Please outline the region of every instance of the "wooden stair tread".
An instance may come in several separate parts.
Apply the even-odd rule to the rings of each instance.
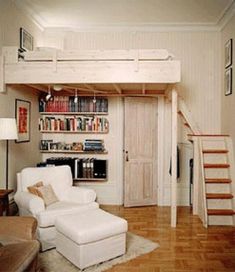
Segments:
[[[232,182],[231,179],[223,178],[206,178],[205,181],[207,183],[231,183]]]
[[[230,166],[231,165],[224,163],[226,164],[211,164],[207,163],[209,164],[204,164],[204,168],[229,168]]]
[[[206,196],[207,199],[232,199],[233,197],[233,195],[229,193],[207,193]]]
[[[223,134],[188,134],[188,136],[204,137],[228,137],[231,135]]]
[[[233,210],[229,209],[208,209],[207,212],[208,215],[234,215],[235,213]]]
[[[228,153],[228,150],[218,149],[209,149],[207,150],[206,150],[201,151],[205,154],[215,154],[213,153],[218,154],[223,154]]]

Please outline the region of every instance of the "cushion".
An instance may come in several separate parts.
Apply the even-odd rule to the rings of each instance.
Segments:
[[[67,214],[76,213],[76,214],[85,212],[89,210],[97,209],[99,207],[98,203],[94,202],[87,204],[80,204],[68,202],[61,201],[57,201],[59,202],[54,203],[47,207],[47,209],[37,214],[36,217],[38,222],[38,226],[42,228],[44,228],[55,225],[56,218],[59,216],[65,215]]]
[[[47,206],[54,203],[58,201],[58,198],[57,198],[51,185],[49,184],[45,186],[41,186],[37,188],[38,192],[38,196],[42,197],[46,206]]]
[[[95,209],[88,212],[84,212],[79,214],[74,213],[69,215],[60,216],[56,218],[55,226],[57,231],[61,233],[76,243],[80,245],[82,244],[86,244],[108,238],[119,234],[127,232],[127,221],[124,219],[111,214],[100,209]]]
[[[37,189],[39,189],[37,188],[43,186],[43,182],[41,181],[40,181],[35,184],[31,186],[28,186],[27,188],[29,192],[35,195],[42,197]]]

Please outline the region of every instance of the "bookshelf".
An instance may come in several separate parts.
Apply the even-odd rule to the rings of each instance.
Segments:
[[[42,134],[51,134],[50,140],[41,140],[40,148],[40,152],[45,155],[46,161],[51,159],[66,159],[69,154],[74,155],[71,160],[77,159],[78,160],[99,160],[96,156],[109,154],[106,148],[105,150],[103,137],[98,139],[94,139],[86,138],[83,144],[81,141],[86,134],[91,135],[103,135],[109,133],[109,122],[107,118],[108,114],[108,98],[97,98],[95,105],[92,97],[82,97],[75,105],[73,97],[57,96],[51,101],[46,102],[41,99],[39,101],[39,111],[40,115],[39,122],[39,130]],[[105,178],[90,175],[83,177],[74,177],[74,182],[103,182],[107,181],[107,168],[105,168]],[[83,136],[78,138],[79,142],[74,142],[75,137],[74,134],[82,134]],[[84,158],[83,155],[95,156],[92,158]],[[92,144],[86,142],[92,140],[96,143]],[[68,139],[73,139],[71,143],[67,143]],[[44,139],[48,139],[48,135],[42,138]],[[52,158],[47,157],[53,154]],[[61,154],[61,158],[57,156]],[[61,135],[66,134],[63,136],[58,136]],[[95,150],[89,150],[93,148]]]

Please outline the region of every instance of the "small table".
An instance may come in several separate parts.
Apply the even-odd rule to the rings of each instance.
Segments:
[[[9,200],[8,195],[14,191],[13,189],[8,189],[10,190],[4,189],[0,189],[0,216],[3,216],[4,211],[6,211],[6,215],[9,215]]]

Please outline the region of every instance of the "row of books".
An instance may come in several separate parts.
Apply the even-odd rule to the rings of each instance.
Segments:
[[[93,139],[85,139],[84,143],[80,142],[67,143],[63,142],[55,142],[51,139],[47,140],[41,140],[39,146],[41,151],[87,151],[101,151],[99,152],[105,151],[104,142],[103,140]]]
[[[39,120],[39,130],[42,131],[76,131],[103,132],[108,132],[109,128],[109,123],[106,117],[89,116],[75,117],[77,116],[70,117],[58,118],[46,116],[45,117],[41,117]]]
[[[100,112],[107,113],[108,111],[108,99],[106,98],[96,98],[95,100],[91,97],[79,97],[76,103],[74,97],[66,96],[54,96],[53,98],[48,101],[46,101],[42,98],[39,99],[39,112]]]
[[[105,150],[104,146],[104,142],[103,140],[93,139],[87,139],[84,141],[83,150],[86,151],[103,151]]]
[[[105,160],[101,160],[93,158],[84,158],[82,159],[76,159],[75,164],[75,177],[73,178],[78,179],[80,178],[85,179],[94,179],[92,178],[101,179],[106,179],[107,177],[107,161]]]
[[[106,179],[107,177],[107,160],[102,160],[94,158],[81,158],[61,157],[54,157],[46,159],[46,162],[40,163],[36,165],[39,167],[66,165],[70,166],[73,178],[76,179]]]

